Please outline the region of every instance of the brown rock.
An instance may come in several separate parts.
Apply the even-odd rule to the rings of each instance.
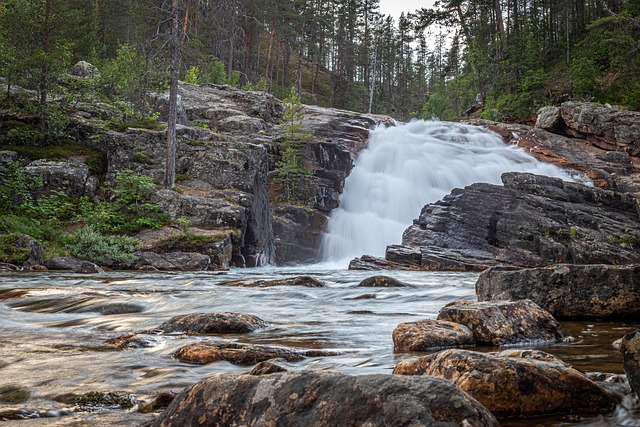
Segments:
[[[250,375],[255,375],[257,376],[262,375],[266,375],[274,373],[283,372],[288,372],[288,370],[271,361],[267,360],[268,361],[261,362],[254,366],[254,367],[250,373]]]
[[[233,364],[240,365],[254,365],[260,362],[272,359],[281,358],[287,361],[298,361],[308,357],[316,357],[333,356],[340,353],[317,350],[308,350],[286,347],[281,347],[258,345],[236,343],[230,342],[224,342],[220,343],[200,343],[190,344],[179,349],[174,355],[175,358],[183,362],[198,364],[207,364],[218,361],[226,361]]]
[[[300,373],[281,373],[264,376],[236,376],[222,375],[211,377],[182,392],[159,418],[152,423],[152,427],[215,426],[309,426],[318,427],[395,426],[472,426],[477,427],[498,426],[497,421],[484,407],[449,382],[439,378],[427,377],[404,377],[385,375],[349,376],[337,373],[304,372]]]
[[[621,343],[620,348],[623,358],[623,365],[630,384],[635,393],[640,397],[640,328],[624,336]]]
[[[565,364],[541,359],[508,357],[462,350],[452,349],[398,364],[394,370],[394,374],[407,375],[429,375],[447,379],[475,398],[498,418],[518,417],[562,413],[605,413],[614,409],[615,401],[611,396],[581,373]]]
[[[360,287],[408,287],[412,286],[408,284],[391,277],[379,275],[370,277],[363,280],[356,286]]]
[[[268,323],[256,316],[248,314],[228,312],[218,312],[214,313],[202,313],[181,315],[172,317],[157,328],[167,333],[180,332],[191,334],[242,333],[250,332],[262,328],[267,327]]]
[[[394,344],[394,351],[425,351],[450,347],[458,347],[473,346],[475,343],[474,336],[471,330],[463,325],[447,321],[427,320],[429,319],[412,322],[405,322],[398,325],[394,330],[392,336]]]
[[[471,330],[477,343],[500,345],[510,345],[537,342],[552,342],[561,341],[565,338],[565,334],[559,323],[547,312],[542,309],[530,300],[522,300],[514,302],[504,301],[472,302],[468,301],[457,301],[449,304],[442,308],[438,316],[438,320],[445,320],[465,325]]]

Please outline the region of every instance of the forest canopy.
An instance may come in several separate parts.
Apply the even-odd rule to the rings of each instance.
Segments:
[[[434,7],[401,15],[397,21],[381,13],[377,0],[178,0],[181,36],[180,79],[192,83],[227,84],[253,90],[266,90],[283,99],[294,86],[303,102],[360,111],[387,114],[404,120],[413,117],[455,119],[479,101],[485,105],[480,115],[486,119],[528,121],[540,106],[576,99],[621,104],[640,109],[640,2],[636,0],[439,0]],[[85,59],[100,70],[103,96],[133,104],[131,114],[146,117],[145,92],[167,90],[169,79],[169,41],[171,1],[154,0],[6,0],[0,3],[0,73],[8,93],[12,85],[35,90],[42,101],[61,87],[61,75],[69,71],[75,62]]]

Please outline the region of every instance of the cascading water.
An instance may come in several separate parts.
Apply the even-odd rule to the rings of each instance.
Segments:
[[[480,182],[501,184],[501,174],[505,172],[524,172],[557,177],[573,181],[569,174],[556,166],[540,162],[519,148],[506,145],[498,135],[478,127],[454,123],[434,121],[415,121],[410,123],[388,128],[377,128],[371,132],[367,148],[358,156],[353,169],[346,181],[339,207],[332,212],[321,248],[322,261],[341,263],[362,255],[383,256],[387,245],[400,243],[403,232],[419,214],[424,205],[439,200],[454,189]]]

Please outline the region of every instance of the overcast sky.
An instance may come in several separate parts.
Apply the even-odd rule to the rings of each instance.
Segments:
[[[433,0],[380,0],[380,8],[382,13],[386,15],[392,15],[397,22],[398,18],[402,12],[413,12],[418,9],[423,8],[428,8],[433,6]]]

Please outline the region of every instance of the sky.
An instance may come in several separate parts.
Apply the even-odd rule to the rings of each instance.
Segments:
[[[418,9],[432,7],[433,3],[433,0],[380,0],[380,9],[382,13],[386,15],[390,15],[394,18],[396,22],[402,12],[413,12]]]

